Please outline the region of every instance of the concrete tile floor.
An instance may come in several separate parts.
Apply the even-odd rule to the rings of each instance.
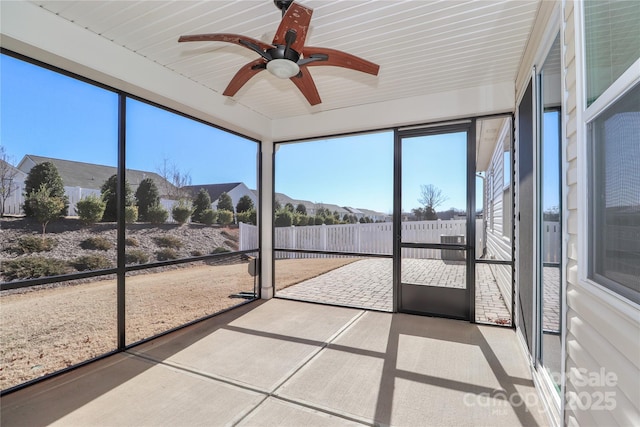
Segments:
[[[513,330],[446,319],[368,311],[276,299],[254,302],[113,356],[4,396],[1,405],[3,426],[69,425],[88,426],[194,426],[198,425],[289,426],[395,425],[400,426],[547,425],[547,419],[533,384],[524,353]]]

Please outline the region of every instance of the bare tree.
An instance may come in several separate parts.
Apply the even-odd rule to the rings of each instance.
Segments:
[[[425,216],[427,220],[433,220],[437,219],[436,208],[444,203],[449,198],[443,194],[442,190],[432,184],[426,185],[421,185],[421,195],[417,202],[421,203],[424,207]]]
[[[190,185],[192,181],[189,171],[184,172],[179,169],[176,164],[164,157],[162,165],[156,169],[158,174],[165,180],[161,184],[161,188],[162,194],[173,198],[178,199],[187,197],[184,187]]]
[[[12,165],[12,158],[8,155],[4,146],[0,146],[0,216],[4,216],[6,202],[12,194],[16,191],[17,187],[16,183],[14,183],[14,179],[19,171]]]

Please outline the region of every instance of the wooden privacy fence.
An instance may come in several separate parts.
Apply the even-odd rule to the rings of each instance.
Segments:
[[[387,223],[326,225],[295,227],[275,227],[274,247],[281,249],[288,249],[392,255],[393,245],[392,222]],[[450,243],[465,242],[466,228],[466,220],[452,220],[448,221],[411,221],[402,223],[402,234],[404,242],[429,243]],[[554,263],[560,262],[560,228],[558,222],[545,222],[543,229],[544,249],[543,262]],[[258,248],[258,226],[240,223],[240,250],[248,250]],[[430,259],[442,259],[443,251],[434,249],[403,248],[403,257]],[[277,258],[307,258],[332,256],[321,254],[287,253],[279,252]],[[476,219],[476,248],[481,251],[483,246],[482,219]]]

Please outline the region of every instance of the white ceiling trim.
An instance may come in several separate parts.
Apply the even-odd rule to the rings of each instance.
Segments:
[[[388,128],[483,115],[489,115],[513,111],[515,103],[515,89],[513,81],[503,83],[463,89],[407,98],[343,109],[315,113],[291,118],[272,120],[272,133],[274,141],[284,141],[353,132]],[[376,126],[372,127],[373,122]]]

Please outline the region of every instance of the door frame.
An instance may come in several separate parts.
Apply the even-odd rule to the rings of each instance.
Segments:
[[[475,247],[476,225],[475,217],[476,205],[476,177],[475,173],[476,161],[476,117],[455,122],[418,127],[394,129],[394,198],[393,231],[393,306],[394,312],[401,312],[467,320],[475,323]],[[466,187],[467,192],[466,203],[467,218],[466,223],[466,241],[464,245],[446,244],[439,243],[433,244],[402,243],[402,140],[406,138],[443,134],[456,132],[466,132],[467,137],[466,176]],[[463,312],[451,313],[436,313],[410,309],[403,307],[403,292],[401,280],[401,271],[402,251],[403,247],[438,249],[456,249],[465,251],[466,287],[463,299],[465,306]],[[449,298],[446,287],[441,290],[445,301]],[[460,295],[451,295],[453,299]]]

